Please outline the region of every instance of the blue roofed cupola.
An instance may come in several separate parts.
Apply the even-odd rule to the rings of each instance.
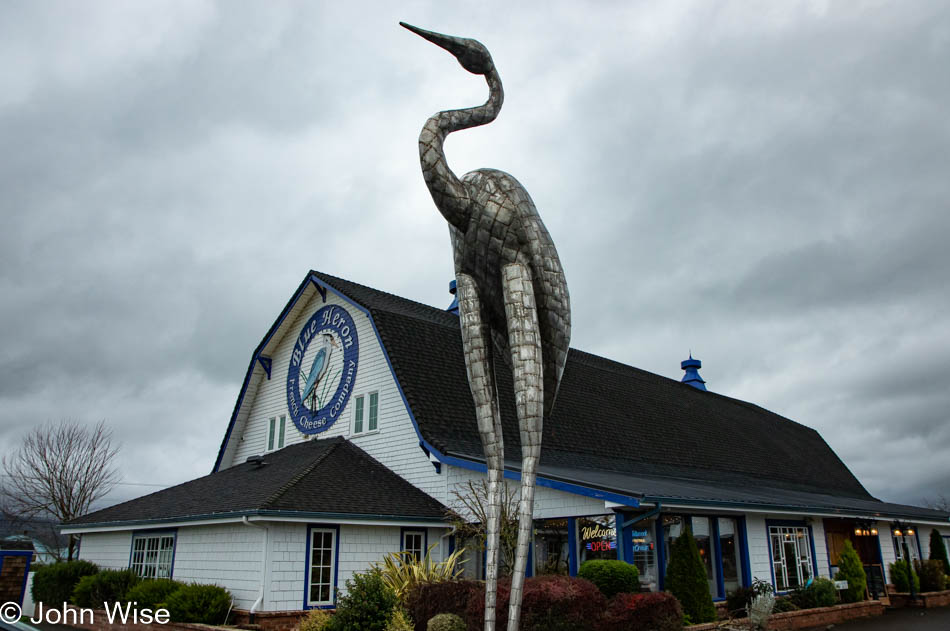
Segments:
[[[450,281],[449,287],[449,291],[453,296],[453,300],[449,307],[445,310],[451,313],[454,313],[457,317],[459,314],[459,306],[457,292],[457,281],[454,279]]]
[[[700,360],[692,358],[690,353],[689,359],[681,362],[681,367],[685,372],[681,382],[703,391],[706,391],[705,382],[699,374],[698,370],[702,365]]]

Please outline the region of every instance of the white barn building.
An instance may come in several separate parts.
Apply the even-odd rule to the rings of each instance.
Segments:
[[[457,315],[318,272],[310,271],[253,354],[211,475],[92,513],[64,525],[65,532],[82,533],[80,556],[107,568],[133,568],[142,575],[221,584],[233,593],[236,607],[251,613],[332,607],[347,578],[401,548],[422,553],[430,544],[439,558],[459,544],[443,514],[455,491],[485,471],[462,354]],[[851,540],[872,573],[902,555],[894,524],[910,525],[910,555],[927,558],[932,527],[950,539],[950,514],[878,501],[870,495],[816,431],[746,402],[706,391],[693,358],[682,363],[687,375],[681,383],[572,348],[553,415],[545,424],[535,509],[536,532],[529,572],[574,574],[586,558],[619,558],[638,565],[644,587],[661,590],[670,541],[688,524],[698,541],[714,600],[760,577],[784,592],[816,576],[831,576],[844,540]],[[519,480],[519,436],[508,367],[497,364],[509,479]],[[480,555],[469,555],[467,572],[480,573]]]

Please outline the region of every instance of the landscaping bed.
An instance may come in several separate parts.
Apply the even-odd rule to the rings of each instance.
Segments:
[[[884,614],[885,606],[879,601],[864,601],[864,602],[845,604],[773,614],[769,619],[768,630],[773,631],[784,631],[825,626],[832,624],[838,624],[855,619],[879,616]],[[729,628],[727,620],[690,626],[684,628],[690,631],[703,631]],[[738,620],[733,623],[734,628],[740,629],[749,624],[747,620]]]

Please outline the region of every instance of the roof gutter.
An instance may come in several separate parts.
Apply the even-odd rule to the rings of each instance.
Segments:
[[[246,526],[264,529],[262,557],[261,585],[259,598],[254,602],[249,611],[249,624],[254,624],[254,617],[257,610],[263,603],[266,588],[268,563],[269,533],[269,528],[263,524],[252,523],[246,515],[242,519],[242,523]]]

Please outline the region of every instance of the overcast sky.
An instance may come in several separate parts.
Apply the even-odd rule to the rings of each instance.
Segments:
[[[416,148],[419,129],[433,111],[483,103],[488,89],[449,55],[398,26],[398,20],[482,41],[492,52],[507,93],[497,122],[451,136],[446,151],[456,174],[487,166],[513,173],[529,190],[559,250],[573,299],[573,346],[677,379],[689,351],[702,360],[709,389],[758,404],[818,430],[874,496],[914,504],[950,488],[950,252],[950,81],[950,4],[943,2],[542,2],[219,3],[187,2],[3,2],[0,16],[0,452],[12,449],[27,430],[50,419],[107,420],[121,443],[122,484],[110,498],[117,501],[210,472],[253,350],[309,269],[316,269],[436,306],[446,306],[453,269],[446,227],[423,184]]]

